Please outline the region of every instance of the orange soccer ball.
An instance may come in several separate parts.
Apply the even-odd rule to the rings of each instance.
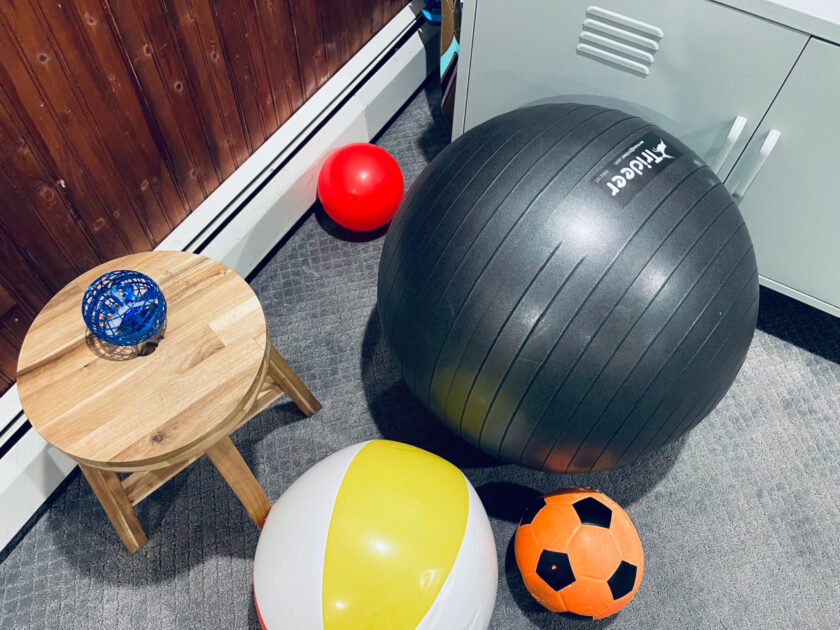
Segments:
[[[630,518],[618,504],[598,490],[566,488],[545,495],[525,511],[515,535],[515,558],[527,589],[538,602],[548,609],[568,617],[600,619],[618,612],[633,598],[639,587],[644,569],[644,554],[640,538]]]

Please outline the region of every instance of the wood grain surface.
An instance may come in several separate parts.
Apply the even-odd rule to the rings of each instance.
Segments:
[[[260,393],[269,365],[270,342],[260,302],[247,283],[230,269],[206,257],[180,252],[158,251],[132,255],[103,264],[75,279],[51,299],[32,324],[21,348],[18,371],[18,387],[24,410],[35,429],[48,441],[78,461],[94,467],[125,471],[168,467],[207,448],[234,430],[243,420]],[[116,269],[133,269],[146,274],[158,283],[167,301],[168,312],[162,339],[153,353],[138,357],[132,349],[121,349],[99,342],[88,332],[81,315],[82,294],[91,281],[103,273]]]
[[[14,380],[16,357],[25,329],[52,295],[79,274],[107,260],[153,248],[254,151],[405,4],[408,0],[277,0],[272,2],[193,0],[26,0],[0,3],[0,307],[0,394]]]

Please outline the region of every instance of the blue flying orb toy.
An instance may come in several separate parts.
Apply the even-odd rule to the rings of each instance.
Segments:
[[[167,310],[166,302],[158,285],[149,277],[139,272],[128,270],[115,270],[102,275],[89,285],[84,294],[82,304],[82,314],[86,325],[93,335],[105,342],[119,346],[133,346],[148,340],[157,334],[165,321]]]

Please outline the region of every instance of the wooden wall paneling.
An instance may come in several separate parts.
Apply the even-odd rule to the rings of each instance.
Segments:
[[[121,191],[127,202],[120,211],[121,215],[132,210],[147,232],[152,246],[167,236],[174,227],[165,212],[161,201],[150,186],[140,184],[148,175],[141,170],[142,161],[135,139],[126,136],[123,115],[117,106],[108,81],[91,52],[84,32],[79,30],[77,16],[66,4],[43,0],[31,0],[32,11],[26,11],[25,15],[32,15],[34,24],[28,24],[29,29],[40,27],[67,79],[67,85],[84,111],[90,132],[89,142],[97,147],[107,167],[110,178],[121,186]]]
[[[0,228],[0,283],[23,310],[24,315],[34,317],[54,293],[40,275],[37,270],[26,258],[10,235]]]
[[[80,99],[77,85],[69,75],[57,49],[51,40],[49,26],[29,4],[0,2],[0,14],[7,37],[24,67],[30,81],[36,86],[40,99],[26,100],[25,104],[30,112],[34,109],[46,109],[55,119],[64,136],[64,148],[78,154],[86,169],[96,174],[96,187],[111,216],[115,218],[129,249],[141,251],[152,247],[152,237],[147,225],[133,204],[131,196],[124,188],[120,178],[116,177],[106,151],[99,141],[94,118]]]
[[[206,195],[213,191],[224,178],[215,141],[202,114],[202,109],[199,105],[200,95],[196,87],[197,77],[189,72],[185,57],[187,52],[181,47],[174,29],[171,0],[158,0],[157,11],[153,4],[149,7],[140,0],[138,11],[146,11],[145,21],[148,23],[151,34],[159,33],[163,42],[170,41],[172,46],[160,58],[160,67],[165,71],[169,81],[171,100],[176,103],[193,125],[189,131],[190,141],[194,147],[194,156],[200,167]],[[163,50],[164,45],[158,45],[157,50]],[[211,169],[215,174],[215,182],[211,175]]]
[[[232,173],[241,161],[241,157],[247,154],[247,148],[240,134],[238,150],[243,153],[237,154],[228,126],[232,121],[239,128],[238,116],[234,121],[226,120],[215,84],[207,49],[203,41],[201,32],[198,26],[198,18],[192,7],[192,2],[187,1],[174,4],[169,4],[165,7],[167,20],[177,43],[188,79],[189,88],[193,93],[195,105],[204,127],[212,159],[217,166],[220,176],[224,179]],[[229,84],[224,87],[224,92],[230,92]],[[198,1],[199,6],[206,6],[204,2]],[[235,112],[235,101],[232,110]]]
[[[27,329],[37,313],[49,299],[53,293],[31,266],[12,239],[0,226],[0,387],[6,388],[16,380],[16,368],[18,352]]]
[[[260,47],[259,37],[254,37],[253,27],[248,24],[249,15],[244,2],[213,3],[213,9],[217,27],[221,36],[228,71],[237,101],[244,112],[248,134],[252,146],[255,151],[278,126],[276,113],[261,50],[253,50]]]
[[[324,44],[323,34],[317,0],[290,0],[289,4],[297,47],[299,63],[304,89],[304,97],[308,99],[327,79],[330,75]]]
[[[304,99],[300,69],[297,61],[298,53],[288,7],[288,0],[276,0],[272,2],[263,2],[253,0],[257,16],[257,25],[260,31],[270,82],[274,90],[282,125],[302,104]]]
[[[101,256],[94,247],[84,227],[73,219],[73,212],[67,205],[60,186],[47,176],[48,171],[38,160],[17,121],[0,97],[0,194],[3,198],[0,217],[6,225],[6,233],[15,235],[22,242],[32,241],[29,247],[34,257],[40,261],[44,276],[48,278],[53,289],[57,290],[76,275],[103,261]]]
[[[345,62],[360,49],[365,42],[369,39],[370,35],[364,36],[366,30],[370,28],[371,20],[370,21],[372,5],[376,3],[370,2],[357,3],[353,0],[344,0],[345,12],[352,16],[355,23],[351,29],[345,29],[347,33],[346,39],[348,40],[348,56],[342,61]]]
[[[259,108],[254,95],[247,85],[243,88],[240,81],[237,81],[236,73],[232,67],[233,61],[232,57],[233,52],[228,48],[228,44],[215,3],[204,0],[192,0],[195,6],[205,5],[210,15],[212,26],[217,36],[219,65],[223,68],[229,88],[229,92],[238,113],[249,154],[256,150],[261,144],[264,131]],[[240,68],[242,63],[240,54]]]
[[[346,12],[346,4],[344,0],[334,0],[330,2],[316,2],[319,12],[328,71],[331,75],[343,65],[343,61],[349,58],[349,50],[348,31],[359,27],[357,11]]]
[[[201,54],[205,77],[209,83],[214,97],[218,114],[222,121],[225,135],[225,140],[233,157],[236,166],[242,163],[256,147],[252,147],[245,129],[245,121],[235,96],[234,88],[226,63],[221,36],[217,28],[212,8],[206,0],[186,0],[186,6],[192,19],[192,26],[196,33],[197,50],[195,54]]]
[[[50,235],[49,229],[40,219],[28,196],[20,190],[14,180],[7,176],[5,164],[0,164],[0,226],[5,234],[15,235],[16,245],[33,268],[37,268],[42,279],[51,292],[56,292],[82,271],[76,264],[72,252],[69,252]],[[47,194],[52,194],[46,189]]]
[[[167,20],[163,0],[159,0],[155,3],[148,0],[133,0],[132,2],[118,3],[132,6],[137,20],[141,26],[147,42],[151,44],[151,56],[170,109],[181,130],[181,135],[187,147],[193,163],[196,175],[206,198],[222,181],[221,170],[214,158],[210,140],[201,118],[201,113],[196,105],[196,93],[192,86],[192,79],[187,72],[183,60],[183,52],[180,48]]]
[[[158,15],[153,26],[149,24],[133,0],[102,0],[114,33],[119,42],[124,63],[131,69],[138,94],[142,94],[142,103],[147,119],[152,119],[161,131],[161,138],[173,160],[175,175],[191,209],[195,207],[218,185],[219,178],[209,158],[209,153],[190,98],[186,93],[185,78],[173,61],[175,45],[161,16],[157,2],[149,2],[150,9],[145,13]]]
[[[16,306],[16,302],[5,287],[0,283],[0,321]]]
[[[16,357],[17,353],[16,346],[5,336],[2,324],[0,322],[0,391],[5,391],[16,379]]]
[[[17,304],[13,304],[5,313],[0,306],[0,378],[5,377],[13,383],[16,379],[18,349],[21,345],[28,328],[29,318]]]
[[[154,121],[148,119],[141,104],[142,98],[135,88],[130,69],[124,62],[117,38],[112,30],[110,21],[99,0],[74,0],[70,3],[56,3],[40,0],[47,16],[53,16],[52,22],[63,21],[74,26],[73,33],[77,49],[81,50],[79,61],[85,68],[78,68],[93,74],[94,84],[111,108],[108,117],[121,134],[114,137],[110,149],[130,155],[133,162],[130,172],[132,187],[153,194],[171,226],[177,226],[190,210],[186,198],[175,179],[172,161]]]
[[[30,310],[16,302],[11,294],[0,283],[0,379],[4,378],[14,382],[16,378],[18,350],[21,346],[24,338],[34,314]]]
[[[260,17],[256,1],[240,2],[237,8],[232,2],[223,6],[237,9],[231,14],[238,17],[241,28],[240,32],[253,74],[252,88],[258,93],[258,100],[264,112],[263,119],[270,123],[265,128],[267,139],[291,114],[287,99],[283,97],[283,83],[274,84],[272,81],[269,57],[279,57],[278,52],[270,52],[260,22]]]
[[[79,154],[68,140],[58,123],[51,105],[30,78],[26,68],[8,34],[6,27],[0,18],[0,91],[9,111],[14,113],[26,135],[32,149],[46,166],[47,177],[61,186],[76,216],[85,223],[99,250],[107,258],[114,258],[129,253],[129,243],[117,224],[90,173],[86,168]]]
[[[357,31],[357,35],[362,45],[369,40],[374,33],[373,27],[377,3],[370,2],[368,3],[362,3],[358,10],[360,11],[359,24],[360,28]]]
[[[0,317],[6,336],[10,341],[14,350],[13,355],[16,361],[17,348],[22,344],[29,327],[28,316],[28,311],[15,303],[13,306]]]
[[[5,320],[21,319],[15,313],[17,304],[7,290],[0,284],[0,388],[8,387],[15,379],[14,375],[17,351],[20,346],[19,342],[12,338],[3,331]]]
[[[373,16],[372,33],[378,32],[380,28],[384,25],[385,21],[384,17],[385,13],[384,1],[379,1],[374,3],[373,4]]]
[[[3,285],[9,281],[0,279],[0,387],[8,387],[17,379],[17,356],[30,322],[35,318],[35,313],[41,306],[38,300],[45,300],[46,293],[24,296],[33,301],[32,307],[19,303],[19,297],[14,295]],[[0,250],[15,246],[11,243],[0,243]],[[0,239],[5,239],[7,234],[0,231]],[[6,258],[0,251],[0,262]]]

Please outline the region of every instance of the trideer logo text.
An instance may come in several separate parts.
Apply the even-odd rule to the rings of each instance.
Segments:
[[[590,180],[604,196],[613,201],[616,206],[625,207],[650,183],[657,180],[657,175],[671,164],[676,163],[683,154],[679,147],[670,142],[666,142],[658,132],[648,131],[643,137],[632,140],[616,151],[602,169]]]
[[[638,153],[615,175],[605,182],[613,197],[615,196],[634,178],[643,176],[656,165],[667,159],[674,159],[674,156],[668,154],[666,143],[660,139],[656,147],[652,149],[645,149]],[[624,157],[635,152],[645,144],[643,139],[629,149],[618,161],[622,161]]]

